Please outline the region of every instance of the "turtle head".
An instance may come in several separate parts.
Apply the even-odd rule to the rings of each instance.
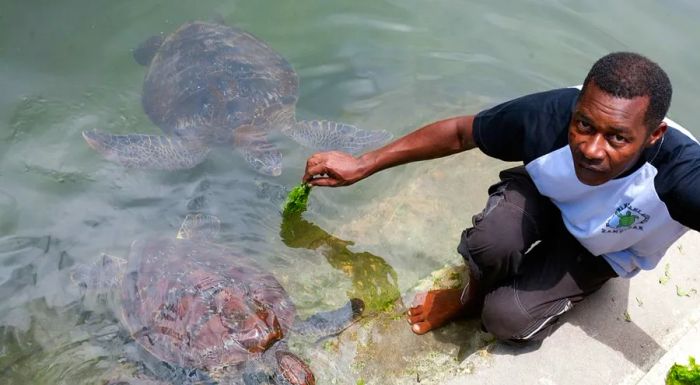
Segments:
[[[282,157],[280,152],[278,149],[271,146],[256,146],[256,148],[249,148],[242,151],[245,161],[256,171],[262,174],[272,176],[279,176],[282,172]]]
[[[249,125],[245,125],[236,128],[233,133],[234,147],[241,154],[244,159],[253,169],[262,174],[273,176],[279,176],[282,171],[282,156],[278,148],[269,142],[264,128]]]
[[[279,176],[282,174],[282,155],[275,147],[267,150],[244,151],[243,156],[246,162],[256,171],[264,175]]]
[[[150,37],[133,50],[132,54],[135,61],[139,64],[145,66],[149,65],[160,47],[165,39],[165,38],[162,34],[158,34]]]
[[[283,330],[275,313],[252,297],[248,291],[232,285],[221,290],[212,298],[220,318],[221,325],[227,329],[236,343],[251,353],[258,353],[263,352],[283,337]],[[214,333],[218,329],[212,329]]]

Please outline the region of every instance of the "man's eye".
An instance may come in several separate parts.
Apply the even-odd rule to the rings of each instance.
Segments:
[[[582,120],[578,120],[578,127],[583,131],[587,131],[591,129],[592,128],[590,124],[589,123]]]
[[[627,141],[627,140],[624,136],[617,134],[610,136],[610,140],[616,143],[626,143]]]

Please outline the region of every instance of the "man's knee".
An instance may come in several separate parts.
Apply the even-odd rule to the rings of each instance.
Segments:
[[[554,217],[559,218],[558,212],[549,200],[541,196],[523,168],[519,167],[514,169],[504,171],[501,176],[507,179],[489,188],[490,195],[483,211],[472,218],[473,226],[463,232],[458,251],[465,257],[469,256],[480,268],[487,270],[501,270],[508,275],[517,272],[522,254],[534,243],[542,238],[540,228],[549,228],[548,224]]]
[[[504,229],[505,231],[501,232],[490,229],[475,227],[464,231],[462,241],[460,245],[460,251],[465,250],[470,257],[480,266],[488,266],[495,263],[500,265],[500,259],[506,258],[515,253],[520,253],[522,248],[522,242],[519,242],[508,235],[508,229]]]
[[[520,339],[523,330],[526,329],[530,319],[518,303],[516,296],[516,292],[510,287],[501,287],[488,294],[485,298],[481,317],[484,328],[490,333],[500,340],[505,340]]]
[[[558,311],[559,303],[551,307],[553,314],[531,314],[518,297],[518,292],[511,287],[505,286],[493,291],[486,296],[482,312],[482,322],[484,329],[500,340],[523,343],[530,341],[538,341],[544,339],[550,332],[559,315],[569,308],[565,303],[560,304],[564,307],[563,311]]]
[[[525,245],[521,236],[523,230],[504,223],[499,229],[494,226],[476,226],[464,231],[458,249],[461,255],[472,260],[488,280],[500,280],[517,272],[521,261]]]

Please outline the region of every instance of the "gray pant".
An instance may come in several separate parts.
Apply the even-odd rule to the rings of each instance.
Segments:
[[[465,259],[478,283],[478,290],[484,301],[481,317],[484,328],[499,339],[519,342],[540,340],[549,335],[560,315],[571,309],[573,305],[600,288],[605,282],[616,274],[605,260],[588,252],[565,228],[559,211],[549,199],[541,196],[523,166],[500,172],[500,182],[490,187],[489,192],[490,196],[485,209],[473,217],[473,226],[463,232],[458,250]]]

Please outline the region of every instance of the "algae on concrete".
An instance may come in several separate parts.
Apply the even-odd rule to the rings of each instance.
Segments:
[[[668,263],[666,263],[664,269],[664,275],[659,278],[659,283],[663,285],[667,284],[669,281],[671,277],[670,272],[670,264]]]
[[[700,384],[700,365],[697,365],[694,357],[690,356],[688,365],[683,365],[676,363],[669,369],[666,379],[666,385],[696,385]]]

